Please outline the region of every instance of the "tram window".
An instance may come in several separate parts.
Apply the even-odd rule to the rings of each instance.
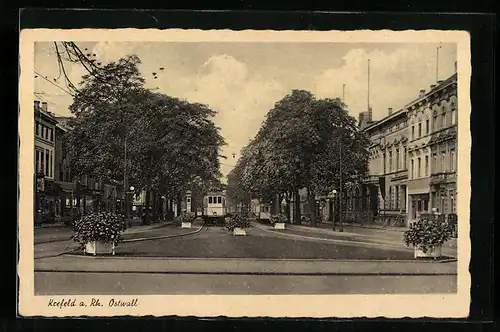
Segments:
[[[221,204],[222,202],[222,197],[219,196],[218,198],[218,202],[216,203]]]
[[[210,195],[209,200],[209,204],[212,204],[212,198]]]

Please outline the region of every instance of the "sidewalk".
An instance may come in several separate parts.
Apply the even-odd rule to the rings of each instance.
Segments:
[[[74,234],[73,230],[71,226],[67,226],[65,227],[51,227],[35,228],[34,233],[34,241],[35,245],[39,244],[62,241],[70,240],[72,235]],[[165,221],[153,223],[149,225],[144,225],[140,224],[140,220],[130,220],[133,222],[129,225],[133,225],[127,229],[122,233],[124,236],[129,235],[146,232],[168,226],[172,225],[173,221]]]
[[[315,237],[332,240],[337,239],[346,241],[363,242],[402,247],[403,248],[407,248],[403,240],[403,233],[401,230],[381,229],[371,228],[348,225],[343,225],[343,232],[339,232],[339,225],[336,225],[336,230],[334,231],[331,224],[319,224],[318,227],[314,227],[306,225],[286,224],[286,231],[280,231],[280,233],[286,233],[288,229],[292,235]],[[443,255],[451,257],[457,257],[457,239],[452,239],[443,245]],[[272,226],[258,224],[258,227],[272,229]]]
[[[457,275],[457,270],[456,262],[439,263],[433,262],[398,261],[381,261],[329,260],[264,260],[242,259],[183,259],[153,258],[101,257],[66,255],[53,258],[43,258],[35,261],[35,272],[69,272],[76,273],[80,272],[123,273],[176,274],[226,274],[279,275],[396,275]]]

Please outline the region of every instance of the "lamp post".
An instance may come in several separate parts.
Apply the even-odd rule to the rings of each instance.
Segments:
[[[161,196],[162,202],[161,201],[162,206],[161,204],[162,212],[162,220],[165,220],[165,216],[166,204],[166,196],[164,195]]]
[[[337,195],[337,191],[335,190],[334,189],[331,193],[330,198],[329,196],[330,202],[333,198],[333,204],[330,204],[332,209],[334,209],[336,197]],[[335,214],[332,210],[331,212],[332,218],[332,228],[334,232],[335,230]]]
[[[36,194],[35,201],[35,209],[36,207],[35,216],[35,223],[37,224],[41,224],[42,222],[42,208],[41,195],[44,190],[45,181],[45,177],[44,173],[42,169],[40,169],[36,174],[36,187],[35,196]]]
[[[129,216],[129,203],[128,196],[129,194],[133,194],[135,189],[133,186],[130,186],[129,191],[125,191],[124,196],[124,205],[125,223],[125,228],[129,228],[128,218]]]

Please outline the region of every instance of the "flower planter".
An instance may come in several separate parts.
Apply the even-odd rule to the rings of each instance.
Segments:
[[[182,222],[181,224],[181,228],[191,228],[191,222]]]
[[[428,248],[426,252],[424,254],[423,250],[415,248],[414,251],[414,258],[436,258],[441,257],[442,253],[442,247],[440,246],[436,247],[432,247]]]
[[[236,228],[233,229],[233,235],[236,236],[246,236],[246,231],[245,229],[236,227]]]
[[[88,242],[85,246],[85,254],[91,254],[95,255],[104,254],[109,254],[114,255],[115,253],[115,247],[114,243],[105,242],[99,241],[90,241],[92,242]]]
[[[275,223],[274,225],[274,229],[277,230],[284,230],[285,228],[285,223]]]

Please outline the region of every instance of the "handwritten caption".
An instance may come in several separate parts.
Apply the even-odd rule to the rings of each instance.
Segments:
[[[68,299],[49,299],[48,303],[48,307],[53,307],[61,309],[75,307],[105,307],[109,308],[128,307],[138,307],[138,299],[136,298],[128,300],[124,300],[111,298],[109,301],[105,301],[98,298],[93,298],[89,301],[79,301],[75,298],[70,298]]]

